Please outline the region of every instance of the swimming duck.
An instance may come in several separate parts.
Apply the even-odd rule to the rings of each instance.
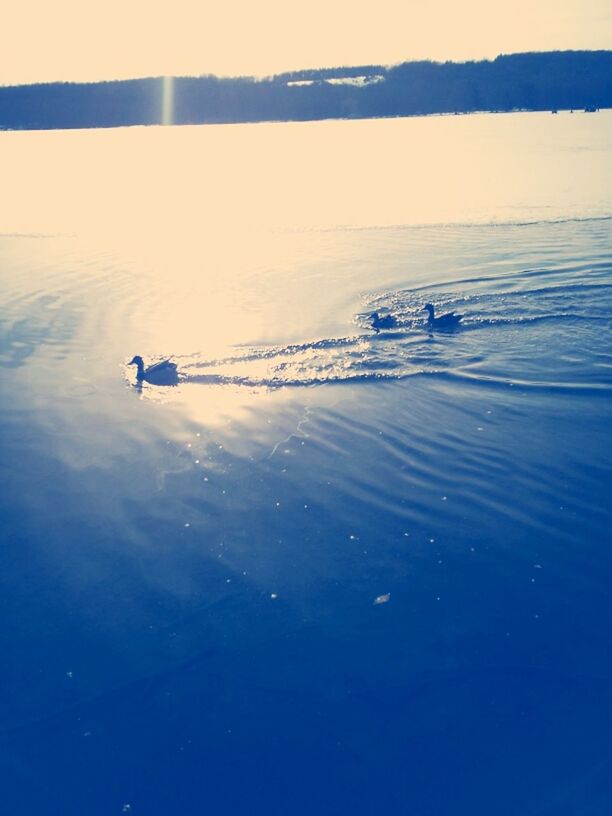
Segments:
[[[393,316],[389,314],[381,317],[378,312],[373,312],[370,316],[372,328],[379,334],[380,329],[392,328],[397,326],[397,319]]]
[[[142,356],[134,356],[128,364],[137,366],[137,381],[140,383],[144,381],[157,385],[174,385],[178,383],[177,365],[168,360],[162,361],[150,366],[145,369]]]
[[[446,313],[436,318],[434,307],[431,303],[425,305],[424,310],[427,310],[429,314],[427,322],[428,327],[431,329],[435,328],[444,329],[456,327],[462,319],[462,315],[452,312]]]

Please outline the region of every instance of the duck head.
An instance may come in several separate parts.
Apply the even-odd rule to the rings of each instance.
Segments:
[[[137,365],[138,376],[141,376],[144,372],[144,365],[143,358],[137,355],[132,358],[128,365]]]

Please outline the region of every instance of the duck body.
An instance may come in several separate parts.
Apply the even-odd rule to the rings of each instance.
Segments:
[[[436,317],[434,306],[430,303],[425,305],[424,310],[428,311],[428,317],[427,324],[430,329],[451,329],[457,327],[462,319],[462,315],[451,312]]]
[[[165,360],[145,368],[143,360],[141,356],[134,356],[128,365],[137,365],[137,382],[146,382],[157,385],[176,385],[178,381],[177,365],[169,360]]]
[[[370,317],[372,327],[378,334],[381,328],[382,329],[392,328],[397,326],[397,319],[392,315],[388,315],[380,316],[378,312],[373,312]]]

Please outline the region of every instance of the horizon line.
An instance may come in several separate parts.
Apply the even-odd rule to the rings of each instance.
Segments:
[[[339,65],[312,66],[285,70],[273,73],[259,74],[217,74],[210,72],[205,72],[197,74],[147,74],[119,77],[83,80],[73,79],[50,79],[10,83],[0,83],[0,88],[11,88],[58,84],[77,85],[92,85],[106,83],[115,83],[137,81],[172,79],[194,79],[209,78],[265,81],[286,75],[295,74],[311,71],[340,70],[360,68],[379,68],[387,70],[402,65],[414,63],[428,63],[440,65],[454,64],[459,65],[474,63],[494,62],[498,59],[504,57],[540,54],[599,53],[612,53],[612,49],[580,49],[556,49],[509,52],[502,52],[493,57],[486,57],[456,60],[450,59],[445,60],[429,58],[407,59],[390,63],[363,63]]]

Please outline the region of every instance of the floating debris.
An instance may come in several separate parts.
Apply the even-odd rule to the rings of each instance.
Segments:
[[[390,593],[380,595],[376,597],[373,603],[376,605],[387,603],[390,599]]]

